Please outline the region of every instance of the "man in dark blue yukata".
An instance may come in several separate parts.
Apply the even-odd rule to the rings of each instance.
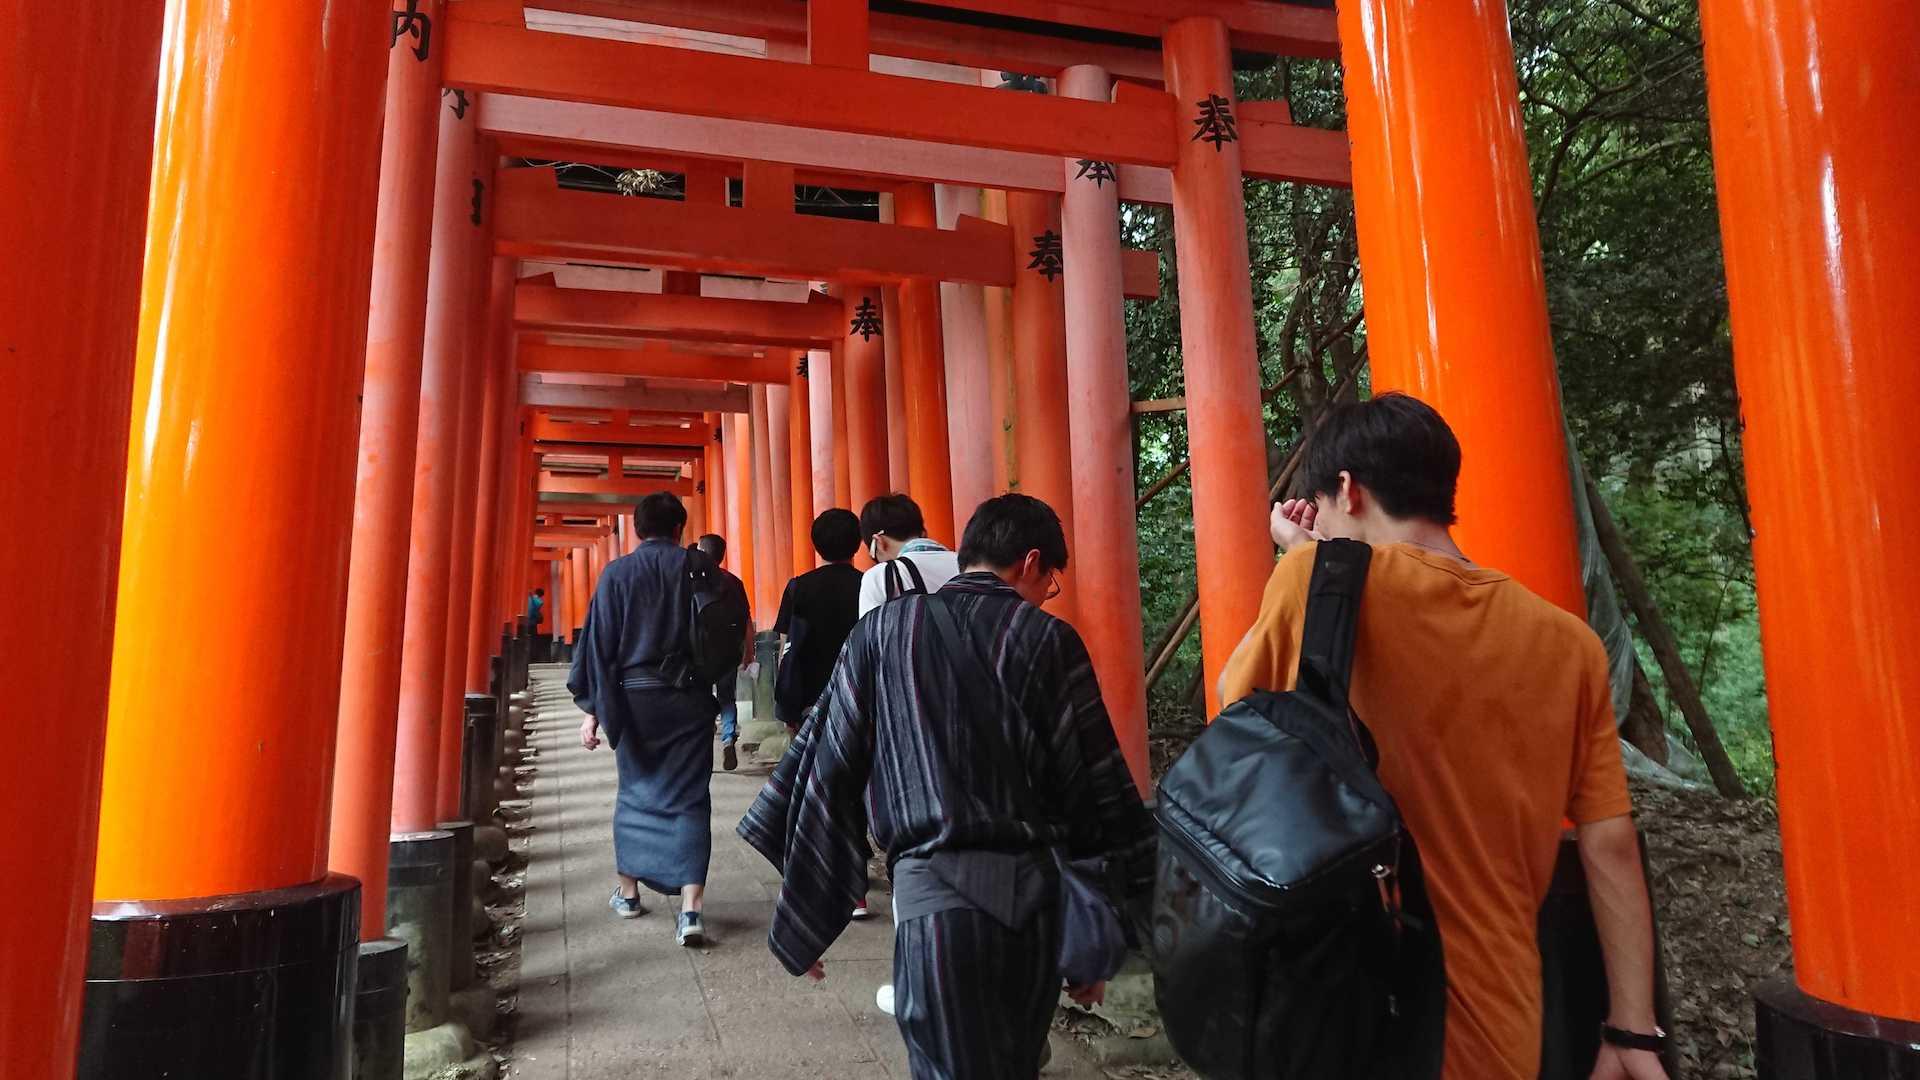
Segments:
[[[602,733],[615,754],[619,783],[613,823],[618,884],[608,903],[617,916],[634,919],[643,913],[639,887],[681,899],[676,938],[685,947],[705,944],[701,910],[710,857],[712,742],[718,707],[710,686],[687,687],[672,673],[684,667],[692,650],[690,559],[703,560],[680,545],[688,516],[678,497],[661,491],[644,497],[633,512],[641,542],[636,551],[608,564],[593,595],[567,686],[586,715],[579,736],[588,751],[599,747]]]

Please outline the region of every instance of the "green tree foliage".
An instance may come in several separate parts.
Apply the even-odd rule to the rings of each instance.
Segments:
[[[1757,787],[1771,783],[1746,504],[1696,5],[1689,0],[1511,0],[1515,53],[1564,402],[1577,447],[1598,477],[1742,773]],[[1248,234],[1263,385],[1286,384],[1269,396],[1266,417],[1278,458],[1345,378],[1351,395],[1365,392],[1366,340],[1351,196],[1344,191],[1251,181],[1247,185]],[[1175,251],[1169,214],[1152,208],[1127,207],[1128,243],[1162,249],[1163,298],[1129,307],[1130,364],[1136,399],[1172,397],[1182,393]],[[1190,486],[1173,485],[1141,511],[1142,574],[1150,646],[1176,617],[1193,587]],[[1286,99],[1300,124],[1335,128],[1345,124],[1341,76],[1335,63],[1294,61],[1240,74],[1242,99]],[[1139,425],[1139,475],[1142,488],[1186,458],[1185,416],[1176,412],[1143,417]],[[1198,661],[1197,634],[1155,694],[1163,708],[1179,704]],[[1647,661],[1648,675],[1659,692],[1659,669]]]

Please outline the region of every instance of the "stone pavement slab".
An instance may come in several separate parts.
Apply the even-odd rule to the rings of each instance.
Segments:
[[[643,894],[649,913],[635,920],[617,919],[606,906],[614,883],[610,823],[616,785],[613,757],[605,748],[587,753],[576,740],[582,716],[563,692],[564,667],[534,666],[535,713],[530,719],[532,825],[518,1022],[512,1075],[530,1080],[610,1080],[637,1077],[748,1080],[908,1080],[907,1058],[896,1026],[873,1004],[876,989],[890,980],[893,932],[884,886],[875,886],[871,920],[853,925],[826,957],[829,978],[821,985],[788,976],[764,946],[780,880],[772,868],[733,831],[771,769],[745,760],[733,774],[716,770],[713,779],[713,857],[706,903],[708,947],[681,949],[672,938],[678,899]],[[1047,1080],[1099,1077],[1101,1073],[1071,1042],[1055,1036],[1056,1061],[1044,1074]]]

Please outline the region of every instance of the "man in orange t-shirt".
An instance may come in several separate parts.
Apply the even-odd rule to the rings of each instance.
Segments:
[[[1536,1080],[1542,1049],[1542,986],[1536,921],[1552,875],[1564,819],[1574,822],[1607,969],[1611,1009],[1594,1080],[1666,1080],[1653,1046],[1664,1036],[1654,1024],[1650,909],[1613,717],[1604,649],[1583,620],[1550,604],[1497,570],[1475,565],[1451,540],[1461,450],[1444,420],[1429,405],[1392,393],[1365,403],[1335,406],[1307,449],[1303,475],[1309,498],[1278,504],[1272,518],[1273,539],[1285,551],[1265,591],[1259,617],[1222,672],[1221,700],[1234,701],[1257,689],[1292,688],[1316,539],[1342,537],[1375,547],[1359,613],[1351,701],[1380,748],[1379,773],[1419,846],[1445,952],[1449,996],[1443,1074],[1446,1080]]]

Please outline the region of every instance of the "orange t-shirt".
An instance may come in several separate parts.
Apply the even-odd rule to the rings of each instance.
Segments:
[[[1536,916],[1548,889],[1564,820],[1587,824],[1631,812],[1612,711],[1605,648],[1582,620],[1545,601],[1498,571],[1474,567],[1406,544],[1375,548],[1360,608],[1350,701],[1380,747],[1379,773],[1419,846],[1445,952],[1449,1006],[1443,1075],[1448,1080],[1536,1080],[1542,1039],[1541,974]],[[1234,701],[1256,689],[1285,690],[1293,686],[1315,546],[1307,543],[1280,559],[1265,591],[1258,620],[1225,666],[1222,700]]]

